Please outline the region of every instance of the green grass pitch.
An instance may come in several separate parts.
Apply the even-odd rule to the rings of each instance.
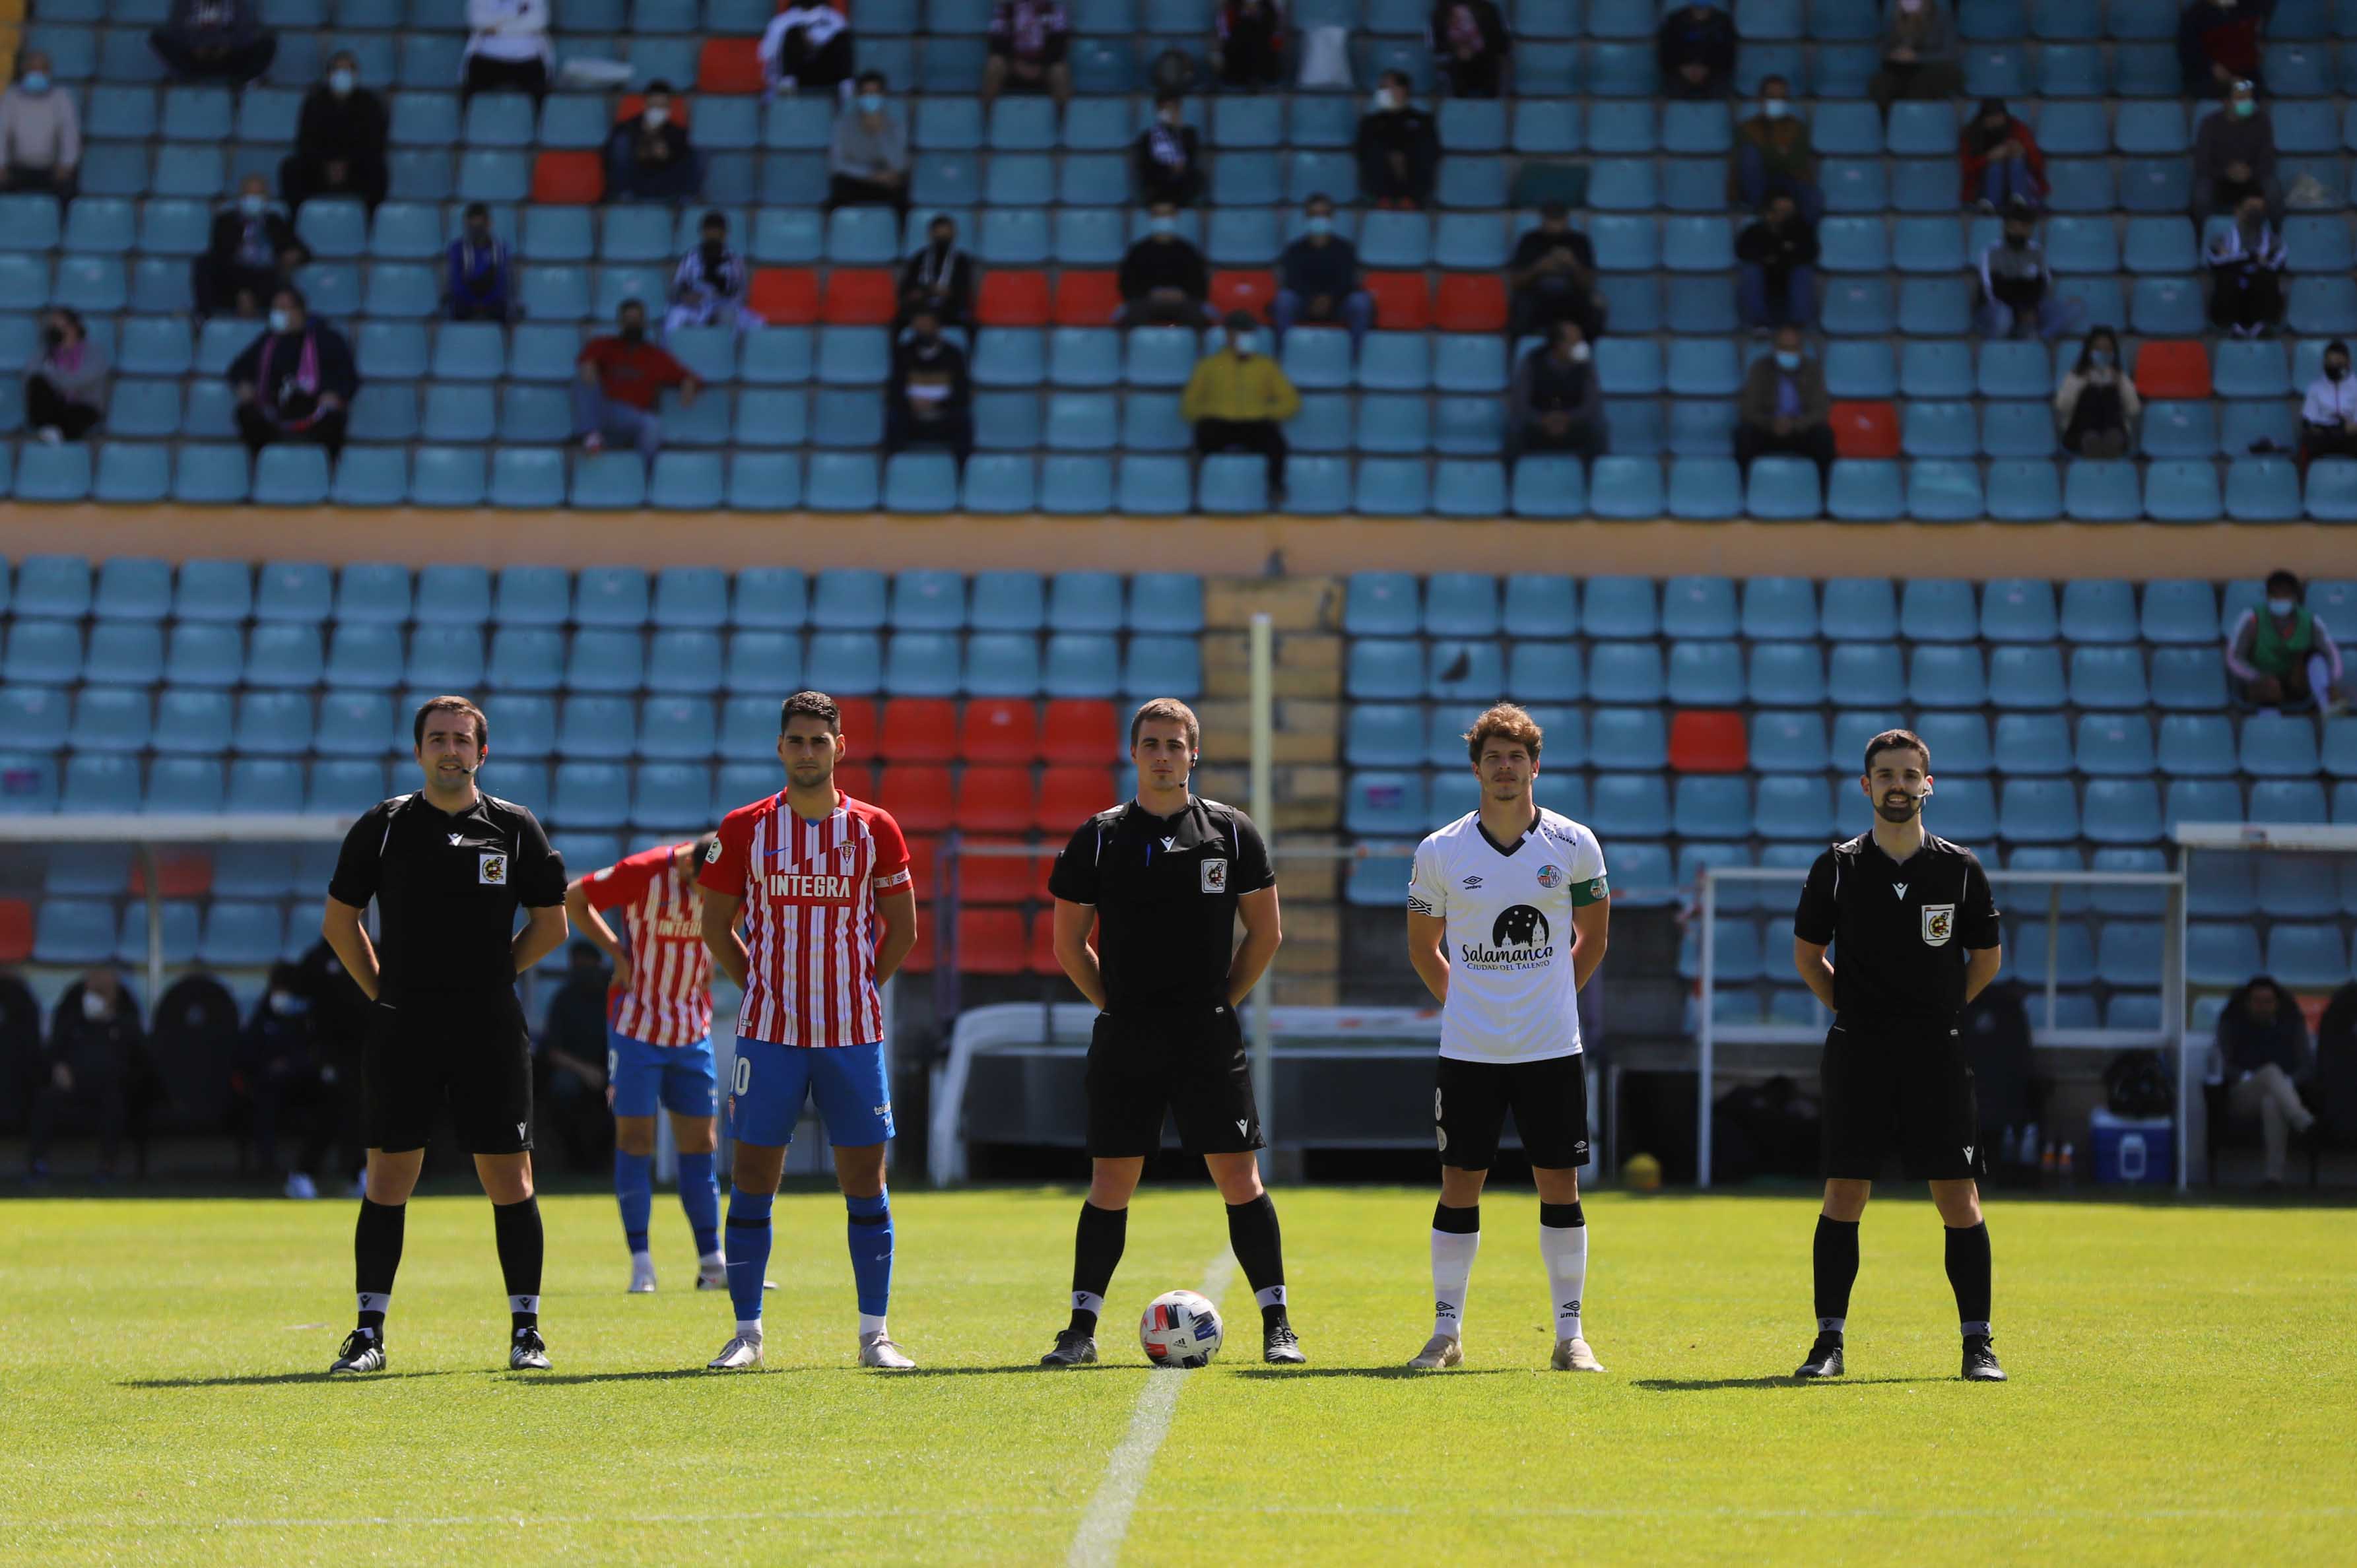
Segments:
[[[631,1298],[610,1199],[551,1197],[544,1322],[557,1369],[536,1377],[504,1370],[504,1303],[480,1198],[417,1201],[391,1322],[389,1376],[337,1385],[320,1376],[349,1321],[350,1205],[204,1200],[0,1203],[0,1563],[253,1563],[1062,1562],[1152,1380],[1185,1380],[1120,1547],[1125,1563],[2352,1563],[2357,1551],[2357,1235],[2347,1209],[2026,1202],[1992,1205],[2004,1386],[1963,1385],[1937,1221],[1919,1190],[1869,1210],[1845,1382],[1796,1388],[1783,1379],[1809,1340],[1808,1198],[1595,1196],[1587,1326],[1606,1376],[1545,1372],[1552,1331],[1528,1191],[1493,1194],[1469,1306],[1467,1367],[1421,1378],[1397,1369],[1428,1332],[1426,1191],[1297,1189],[1278,1193],[1306,1370],[1263,1369],[1246,1288],[1228,1287],[1229,1350],[1205,1372],[1150,1371],[1135,1348],[1131,1316],[1158,1290],[1198,1283],[1225,1246],[1222,1209],[1209,1188],[1141,1197],[1097,1369],[1051,1375],[1029,1369],[1060,1323],[1077,1193],[1046,1189],[900,1194],[894,1331],[924,1369],[900,1378],[858,1371],[840,1200],[809,1193],[780,1199],[768,1376],[703,1375],[730,1326],[726,1297],[694,1293],[692,1249],[667,1194],[654,1214],[662,1294]]]

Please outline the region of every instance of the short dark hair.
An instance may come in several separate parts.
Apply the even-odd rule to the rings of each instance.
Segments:
[[[1323,203],[1330,208],[1335,205],[1332,199],[1327,192],[1320,190],[1312,192],[1304,199],[1303,206],[1306,208]]]
[[[455,712],[471,715],[479,750],[488,745],[488,720],[482,710],[469,699],[460,695],[446,694],[430,698],[417,708],[414,721],[414,745],[421,749],[428,714],[436,712]]]
[[[624,312],[636,308],[643,315],[646,304],[637,295],[630,295],[621,299],[617,307],[617,318]]]
[[[2272,590],[2279,585],[2288,586],[2296,594],[2303,592],[2301,581],[2296,574],[2287,569],[2278,568],[2269,573],[2265,585],[2268,590]]]
[[[1387,84],[1395,81],[1403,87],[1412,91],[1413,87],[1412,80],[1405,71],[1396,69],[1391,69],[1383,71],[1379,79],[1380,82]]]
[[[1770,73],[1761,78],[1759,86],[1759,91],[1763,93],[1771,85],[1783,87],[1789,94],[1790,83],[1788,79],[1781,73]]]
[[[1182,91],[1173,89],[1166,88],[1156,92],[1155,102],[1157,108],[1173,103],[1183,103],[1185,95]]]
[[[859,73],[856,81],[856,86],[864,87],[871,83],[880,88],[888,85],[886,74],[879,70],[871,69]]]
[[[489,218],[490,212],[488,205],[481,201],[471,201],[464,208],[463,218],[469,220],[479,217]]]
[[[723,211],[716,209],[707,210],[700,219],[699,229],[708,229],[716,227],[726,230],[728,223],[727,215]]]
[[[1894,749],[1911,749],[1921,756],[1923,770],[1928,774],[1931,769],[1931,757],[1927,744],[1910,729],[1894,728],[1878,733],[1867,742],[1863,757],[1862,773],[1871,774],[1875,757],[1883,751]]]
[[[274,299],[282,295],[291,297],[297,308],[304,309],[307,314],[307,301],[302,291],[291,282],[281,282],[271,295]]]
[[[1143,725],[1149,721],[1174,722],[1181,725],[1190,752],[1200,751],[1200,726],[1199,717],[1189,705],[1176,698],[1157,698],[1145,703],[1135,711],[1130,726],[1129,744],[1134,750]]]
[[[784,732],[795,717],[815,718],[824,723],[830,734],[840,736],[840,708],[834,699],[820,691],[805,690],[797,692],[783,702],[780,713],[780,735]]]
[[[641,95],[643,97],[660,93],[668,96],[673,95],[673,90],[666,79],[653,79],[648,82]]]

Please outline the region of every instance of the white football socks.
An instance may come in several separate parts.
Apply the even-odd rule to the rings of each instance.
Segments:
[[[1459,1233],[1434,1230],[1430,1234],[1431,1270],[1435,1302],[1434,1335],[1461,1338],[1464,1306],[1469,1285],[1469,1277],[1481,1240],[1479,1230]]]
[[[1587,1228],[1583,1224],[1566,1227],[1540,1226],[1540,1245],[1553,1293],[1557,1341],[1582,1337],[1582,1310],[1588,1249]]]

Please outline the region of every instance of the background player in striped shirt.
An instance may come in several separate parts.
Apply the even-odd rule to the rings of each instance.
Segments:
[[[896,821],[882,809],[841,794],[833,775],[845,749],[837,705],[822,693],[801,691],[782,703],[778,753],[788,775],[785,790],[727,813],[701,872],[704,938],[722,969],[744,989],[729,1104],[736,1140],[726,1270],[737,1320],[735,1335],[709,1366],[715,1371],[757,1369],[762,1359],[762,1284],[771,1244],[770,1213],[791,1136],[806,1100],[817,1101],[849,1212],[848,1238],[859,1302],[861,1365],[903,1370],[913,1366],[886,1329],[894,1239],[885,1183],[885,1144],[893,1132],[880,990],[913,948],[917,905],[907,850]]]
[[[608,1004],[608,1098],[616,1118],[615,1187],[631,1262],[630,1293],[654,1292],[656,1276],[648,1240],[658,1103],[671,1113],[677,1147],[679,1195],[700,1256],[699,1289],[724,1289],[727,1282],[718,1236],[718,1200],[714,1158],[716,1143],[716,1090],[711,1044],[711,957],[702,937],[702,897],[694,877],[718,835],[709,833],[694,841],[649,849],[574,881],[566,889],[566,911],[576,929],[607,953],[614,968]],[[618,937],[601,912],[620,910],[623,935]]]

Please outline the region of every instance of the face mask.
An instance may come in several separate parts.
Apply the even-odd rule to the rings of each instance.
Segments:
[[[2286,597],[2271,597],[2266,600],[2266,607],[2271,615],[2281,618],[2289,616],[2297,607],[2297,600]]]
[[[2114,360],[2113,351],[2106,349],[2091,349],[2088,356],[2091,366],[2098,370],[2108,370],[2113,366]]]
[[[2029,235],[2008,232],[2004,235],[2004,242],[2007,246],[2017,250],[2026,248],[2029,242]]]
[[[1774,357],[1779,367],[1787,371],[1796,371],[1800,367],[1803,357],[1799,351],[1777,350]]]
[[[81,998],[81,1008],[84,1018],[91,1022],[103,1022],[111,1016],[112,1009],[108,1000],[94,990],[84,990]]]
[[[50,78],[46,72],[33,71],[25,74],[20,81],[19,86],[27,92],[36,94],[46,92],[50,85]]]
[[[1175,218],[1157,216],[1149,220],[1149,231],[1154,234],[1166,236],[1176,233],[1177,225]]]
[[[356,72],[348,69],[339,69],[329,72],[328,81],[331,91],[339,96],[349,94],[356,85]]]
[[[642,341],[645,334],[645,328],[642,323],[632,322],[620,327],[619,337],[626,342],[634,344]]]
[[[1760,105],[1761,113],[1770,120],[1785,118],[1790,113],[1790,102],[1785,100],[1763,100]]]
[[[274,1014],[284,1016],[299,1016],[308,1012],[307,1000],[293,993],[280,990],[270,993],[268,1001],[269,1008]]]
[[[467,231],[469,243],[479,249],[491,244],[492,237],[490,227],[481,225],[469,225]]]
[[[1306,220],[1305,227],[1307,233],[1315,236],[1326,236],[1332,231],[1333,222],[1330,217],[1323,216],[1312,216]]]
[[[1570,361],[1577,363],[1587,363],[1591,358],[1590,346],[1584,340],[1570,348]]]
[[[872,115],[880,113],[884,105],[883,94],[871,92],[859,95],[858,105],[862,113]]]
[[[1373,109],[1379,113],[1394,110],[1399,106],[1396,95],[1390,89],[1377,91],[1373,99]]]
[[[2255,113],[2255,101],[2249,99],[2235,100],[2232,105],[2233,113],[2238,117],[2248,117]]]
[[[274,308],[268,313],[268,321],[271,331],[279,334],[286,333],[291,329],[292,320],[291,313],[283,309]]]
[[[643,122],[649,129],[660,128],[668,122],[669,111],[667,107],[659,105],[646,107],[643,113]]]
[[[43,342],[48,349],[54,349],[61,346],[64,339],[64,333],[61,328],[55,327],[48,327],[42,333]]]
[[[2345,378],[2348,372],[2347,362],[2332,361],[2324,365],[2324,372],[2328,379],[2337,381]]]
[[[1919,12],[1922,9],[1923,0],[1900,0],[1900,9],[1910,14]]]
[[[1233,349],[1240,355],[1252,355],[1257,349],[1257,334],[1250,332],[1243,332],[1236,334],[1233,339]]]
[[[249,218],[257,217],[263,214],[267,205],[267,197],[256,194],[247,194],[240,198],[239,205],[242,212]]]
[[[1163,125],[1176,128],[1181,124],[1183,116],[1180,110],[1171,109],[1161,112],[1158,117]]]
[[[912,345],[918,354],[931,359],[938,354],[941,341],[937,334],[918,333],[912,338]]]
[[[701,242],[700,252],[704,260],[708,263],[718,263],[725,252],[725,242],[717,239],[705,239]]]

